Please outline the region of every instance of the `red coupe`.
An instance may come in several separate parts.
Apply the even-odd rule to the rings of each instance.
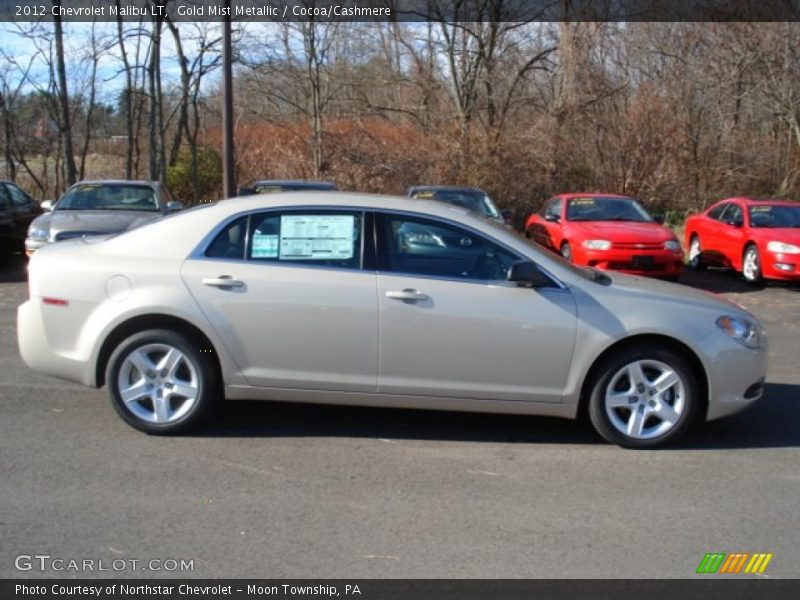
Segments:
[[[708,265],[728,267],[742,273],[744,280],[757,285],[763,278],[800,281],[800,203],[776,200],[755,200],[743,197],[721,200],[704,212],[688,217],[685,228],[685,238],[689,251],[690,267],[701,269]]]
[[[672,232],[658,222],[634,199],[624,196],[604,194],[564,194],[552,198],[545,203],[541,210],[528,218],[525,229],[526,236],[558,253],[575,264],[677,280],[683,264],[683,253],[680,243]]]

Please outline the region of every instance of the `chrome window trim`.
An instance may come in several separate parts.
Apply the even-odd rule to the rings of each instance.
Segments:
[[[476,228],[442,217],[406,210],[344,205],[333,207],[329,205],[293,205],[252,209],[233,214],[224,219],[205,235],[191,253],[187,256],[186,260],[199,260],[226,263],[262,264],[271,266],[342,271],[351,273],[356,272],[413,277],[417,278],[501,287],[520,287],[501,280],[464,279],[381,270],[367,271],[363,270],[366,234],[362,226],[366,221],[366,214],[371,211],[376,217],[378,213],[400,215],[436,221],[451,226],[467,230],[500,246],[521,260],[534,260],[529,257],[520,255],[519,251]],[[336,210],[362,212],[361,269],[308,264],[298,262],[261,262],[249,260],[244,257],[240,259],[213,257],[204,256],[208,247],[224,228],[239,218],[247,217],[248,221],[253,214],[282,211],[286,210],[323,210],[332,211]],[[555,284],[535,289],[569,291],[562,281],[537,262],[537,266]],[[377,220],[373,219],[373,242],[377,248]]]

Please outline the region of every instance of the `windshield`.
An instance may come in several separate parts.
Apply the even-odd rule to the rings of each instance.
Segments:
[[[418,199],[431,199],[445,202],[453,205],[462,207],[485,216],[496,219],[500,218],[500,214],[491,198],[486,193],[476,190],[426,190],[415,192],[412,197]]]
[[[652,218],[642,206],[635,200],[627,198],[601,197],[584,197],[568,199],[567,220],[574,221],[621,221],[644,222],[653,222]]]
[[[749,207],[749,211],[751,227],[756,228],[800,228],[800,205],[794,206],[772,204],[767,205],[758,205]]]
[[[143,185],[117,184],[81,184],[70,189],[61,199],[56,206],[56,210],[115,210],[157,212],[159,208],[155,190],[149,186]]]

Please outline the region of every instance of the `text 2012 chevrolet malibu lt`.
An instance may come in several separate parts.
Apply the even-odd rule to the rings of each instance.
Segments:
[[[34,255],[29,266],[30,298],[18,310],[19,346],[25,362],[36,371],[97,387],[107,385],[113,407],[128,424],[149,433],[178,433],[198,423],[220,399],[256,399],[577,417],[585,409],[598,432],[609,441],[628,447],[655,447],[675,440],[697,419],[714,419],[740,411],[762,396],[767,354],[763,329],[753,316],[733,303],[674,284],[575,267],[503,227],[463,209],[437,202],[345,193],[294,193],[227,200],[180,213],[113,237],[79,239],[44,248]]]

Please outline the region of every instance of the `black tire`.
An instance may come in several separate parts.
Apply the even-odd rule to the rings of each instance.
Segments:
[[[626,448],[641,449],[663,447],[679,439],[700,418],[701,400],[699,386],[696,375],[687,362],[680,354],[670,349],[654,347],[647,345],[637,345],[623,349],[606,359],[598,368],[588,386],[588,411],[590,420],[595,429],[605,440]],[[644,438],[629,435],[620,431],[618,426],[628,414],[628,426],[636,407],[645,415],[642,419],[643,425],[656,421],[667,422],[658,417],[656,413],[647,414],[648,402],[669,402],[668,398],[650,397],[648,389],[638,390],[626,398],[633,408],[626,406],[621,406],[615,409],[606,410],[606,391],[623,368],[639,361],[661,363],[669,367],[680,378],[683,388],[680,394],[673,389],[671,409],[678,405],[678,397],[682,399],[681,409],[674,423],[664,433]],[[618,425],[613,424],[608,411],[617,415]],[[633,397],[642,400],[641,406],[630,401]],[[651,427],[656,427],[654,434],[657,433],[657,423],[653,423]],[[625,397],[628,392],[621,392]]]
[[[105,380],[112,405],[121,418],[131,426],[149,434],[164,435],[184,433],[195,427],[209,415],[217,398],[221,396],[221,383],[211,354],[200,352],[200,345],[188,337],[175,331],[163,329],[153,329],[134,334],[123,341],[115,348],[108,361]],[[188,396],[173,395],[172,389],[177,387],[174,383],[170,384],[164,376],[166,369],[155,371],[154,377],[163,379],[149,379],[147,375],[131,365],[131,361],[125,362],[135,351],[166,347],[176,350],[184,356],[176,368],[175,379],[169,381],[187,382],[196,389],[195,399],[187,405]],[[120,381],[131,377],[131,373],[140,375],[138,381],[156,389],[151,392],[142,392],[145,396],[141,400],[125,403],[121,397]],[[166,422],[153,422],[133,412],[146,413],[149,405],[154,418],[157,418],[155,393],[167,405],[166,414],[172,410],[176,415],[174,419]],[[143,352],[155,365],[158,360],[158,350],[151,350],[149,354]],[[160,391],[162,382],[171,390],[164,392],[164,400]],[[186,414],[179,414],[183,409]]]
[[[747,283],[753,286],[762,286],[764,282],[762,273],[760,255],[757,247],[753,244],[749,244],[744,251],[742,261],[742,276]],[[754,271],[746,267],[748,260],[753,260],[755,263]]]
[[[568,261],[572,263],[572,252],[570,244],[567,242],[563,242],[560,249],[560,253],[563,258]]]
[[[697,271],[701,271],[705,270],[707,265],[703,262],[702,258],[700,240],[696,234],[691,236],[690,243],[690,257],[688,265],[691,269]],[[698,253],[693,257],[691,257],[691,250],[692,246],[696,241],[698,248]]]

